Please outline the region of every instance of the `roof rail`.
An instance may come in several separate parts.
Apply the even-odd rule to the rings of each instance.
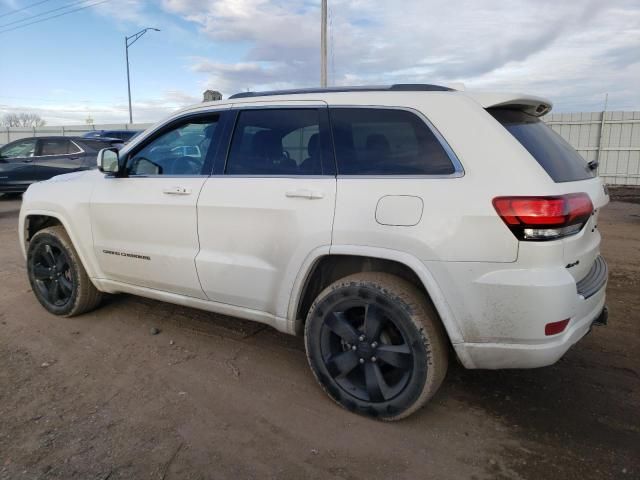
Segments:
[[[452,91],[453,89],[443,86],[427,84],[393,84],[395,85],[377,86],[352,86],[338,87],[293,89],[258,92],[243,92],[237,93],[229,97],[229,99],[247,98],[256,97],[282,95],[288,95],[318,93],[355,92],[388,91],[420,92],[429,91]]]

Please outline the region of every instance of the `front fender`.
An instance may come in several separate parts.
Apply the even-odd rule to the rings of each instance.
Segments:
[[[87,181],[67,181],[51,182],[47,181],[31,185],[23,196],[23,201],[19,218],[19,231],[20,245],[23,256],[26,260],[27,240],[27,221],[29,217],[38,215],[51,217],[55,219],[64,227],[78,254],[89,277],[98,279],[101,275],[93,250],[93,239],[91,227],[90,206],[90,201],[93,182]]]

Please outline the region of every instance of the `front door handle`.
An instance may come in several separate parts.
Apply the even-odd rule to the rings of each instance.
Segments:
[[[324,193],[319,191],[315,191],[307,189],[297,189],[299,190],[287,191],[285,195],[289,198],[304,198],[312,200],[315,199],[320,199],[324,198]]]
[[[175,186],[163,189],[163,193],[169,195],[189,195],[191,194],[191,190],[181,186]]]

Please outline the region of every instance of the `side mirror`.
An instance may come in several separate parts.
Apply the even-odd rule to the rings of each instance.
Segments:
[[[119,169],[119,158],[118,149],[114,148],[106,148],[100,150],[97,157],[97,164],[98,168],[101,172],[108,173],[118,173]]]

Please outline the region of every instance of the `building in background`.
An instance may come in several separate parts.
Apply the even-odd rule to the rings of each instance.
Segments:
[[[222,95],[220,92],[211,90],[206,90],[203,94],[203,102],[216,101],[222,100]]]

